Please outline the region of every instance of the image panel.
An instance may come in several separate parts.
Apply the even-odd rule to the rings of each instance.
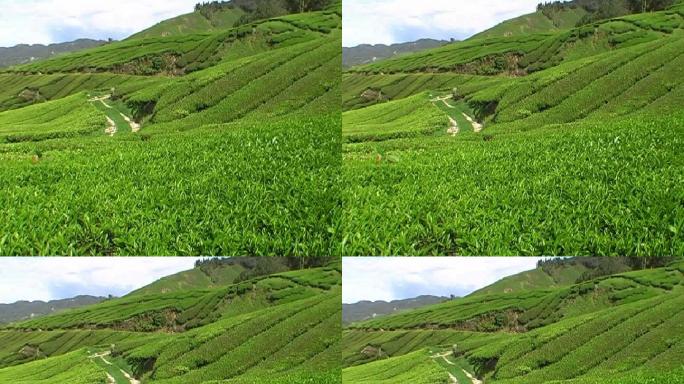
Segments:
[[[0,59],[0,255],[327,255],[334,244],[333,220],[338,215],[339,195],[335,182],[340,172],[340,137],[341,2],[337,1],[242,0],[198,3],[194,0],[144,2],[129,0],[85,2],[37,0],[28,5],[21,0],[4,1],[0,24]]]
[[[684,4],[680,1],[582,1],[540,2],[516,0],[407,2],[392,0],[345,0],[343,4],[343,77],[342,84],[344,193],[342,255],[513,256],[558,256],[683,255],[684,192],[682,150],[684,131]]]
[[[510,257],[380,257],[352,258],[343,258],[343,286],[342,383],[347,384],[418,383],[433,384],[462,383],[523,384],[551,383],[564,384],[632,384],[653,382],[678,383],[684,381],[684,368],[681,363],[684,356],[684,258],[567,257],[563,258]]]
[[[282,258],[85,258],[6,258],[0,271],[0,307],[0,382],[19,384],[198,384],[311,383],[332,384],[340,382],[341,267],[339,261],[317,261]]]

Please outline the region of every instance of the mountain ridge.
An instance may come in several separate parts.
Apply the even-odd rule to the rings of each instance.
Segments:
[[[109,43],[109,41],[82,38],[70,42],[56,43],[46,45],[42,44],[21,44],[10,47],[0,47],[0,68],[29,63],[38,60],[46,59],[57,55],[91,48],[103,45]]]
[[[343,67],[349,67],[371,63],[399,55],[420,51],[441,46],[449,43],[449,41],[432,39],[428,38],[424,38],[412,42],[398,43],[388,45],[384,44],[362,44],[352,47],[342,47],[343,53]]]
[[[392,300],[390,301],[379,300],[375,301],[364,300],[354,303],[342,303],[342,315],[343,323],[347,324],[368,319],[386,315],[396,312],[420,307],[449,300],[451,298],[431,295],[421,295],[413,298]]]
[[[110,299],[106,297],[87,295],[78,295],[70,298],[50,300],[46,301],[38,300],[30,301],[26,300],[22,300],[12,303],[0,304],[0,324],[13,322],[46,315],[67,309],[80,307],[97,303]]]

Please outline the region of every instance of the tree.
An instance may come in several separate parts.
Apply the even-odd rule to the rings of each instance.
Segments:
[[[663,10],[674,4],[674,0],[627,0],[628,7],[632,12],[636,12],[640,13],[658,11]]]
[[[329,0],[285,0],[286,5],[287,9],[291,12],[300,13],[312,11],[320,10],[324,8],[332,2]]]

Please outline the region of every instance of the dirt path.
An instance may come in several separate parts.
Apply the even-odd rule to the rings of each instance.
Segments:
[[[468,372],[466,370],[462,369],[462,370],[467,377],[471,380],[472,384],[482,384],[482,381],[479,380],[473,376]]]
[[[444,352],[444,353],[432,355],[431,358],[436,359],[441,358],[449,365],[456,366],[456,364],[447,359],[447,355],[448,356],[452,355],[452,352]],[[461,368],[464,374],[471,380],[472,384],[483,384],[483,382],[475,377],[466,370]],[[449,376],[453,384],[459,384],[458,379],[449,372]]]
[[[111,355],[111,351],[106,351],[100,353],[91,355],[89,358],[94,359],[98,358],[102,360],[106,365],[114,366],[114,364],[107,360],[105,357]],[[132,384],[141,384],[141,382],[131,376],[125,371],[119,367],[115,367],[119,370],[124,377]],[[107,377],[111,384],[116,384],[116,379],[112,375],[107,372]]]
[[[100,102],[104,106],[109,109],[114,109],[116,113],[120,114],[123,119],[127,122],[130,127],[132,132],[136,133],[140,130],[141,126],[123,113],[117,110],[112,106],[105,101],[110,99],[112,95],[104,95],[106,96],[95,97],[88,100],[91,102]],[[117,131],[116,126],[114,122],[108,117],[109,124],[114,123],[114,128],[112,132],[109,126],[105,131],[105,132],[110,134],[112,137]]]
[[[448,374],[452,384],[459,384],[459,382],[457,378],[452,374],[449,371]]]
[[[105,127],[105,133],[110,135],[111,136],[115,136],[113,135],[117,132],[117,128],[115,123],[110,117],[106,116],[107,122],[108,120],[108,125],[106,129]]]
[[[450,95],[444,95],[446,96],[436,97],[430,100],[430,101],[435,102],[446,100],[453,97]]]
[[[478,133],[482,131],[483,127],[483,125],[475,121],[469,116],[465,113],[462,113],[465,119],[469,121],[473,127],[474,132]]]
[[[126,122],[130,125],[131,129],[131,131],[135,133],[139,131],[140,129],[140,125],[134,121],[133,121],[128,117],[122,113],[121,114],[121,115]]]
[[[448,116],[448,117],[450,121],[450,125],[447,131],[447,133],[453,135],[451,136],[456,136],[456,134],[458,134],[460,130],[458,124],[452,117]]]
[[[122,374],[129,380],[130,384],[139,384],[142,383],[138,380],[132,377],[126,372],[123,370],[121,370]]]
[[[442,358],[447,364],[452,365],[457,365],[446,358],[447,356],[452,355],[452,352],[446,351],[448,352],[446,352],[439,354],[432,355],[431,358],[435,359],[438,358]]]
[[[446,99],[441,101],[444,103],[447,108],[455,109],[456,107],[448,103],[447,103]]]
[[[452,365],[456,365],[449,360],[445,357],[451,354],[451,352],[445,352],[441,354],[436,354],[429,356],[433,359],[443,358],[446,363]],[[452,384],[459,384],[458,380],[452,373],[447,371],[448,374]]]

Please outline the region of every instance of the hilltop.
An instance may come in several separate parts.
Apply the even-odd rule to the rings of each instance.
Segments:
[[[319,11],[336,8],[335,1],[329,0],[321,0],[305,2],[289,0],[228,0],[226,1],[203,1],[196,4],[193,12],[163,21],[147,29],[132,35],[127,39],[138,39],[142,38],[175,36],[196,33],[207,33],[216,32],[258,21],[286,15],[312,11]]]
[[[137,380],[147,383],[203,383],[304,382],[331,383],[339,381],[340,265],[277,273],[222,286],[165,293],[136,294],[11,325],[0,330],[0,382],[53,384],[106,383],[128,384]],[[53,372],[50,376],[42,375],[47,371]]]
[[[503,22],[487,30],[478,33],[470,38],[473,39],[499,37],[513,37],[533,33],[537,33],[556,32],[561,30],[574,28],[589,12],[584,8],[577,6],[564,5],[556,7],[549,7],[545,10],[540,6],[536,12],[520,16]]]
[[[589,0],[571,0],[569,1],[545,1],[538,4],[536,12],[528,14],[505,21],[492,28],[474,35],[471,39],[498,37],[510,37],[536,33],[556,32],[594,23],[598,21],[610,19],[627,15],[664,10],[679,2],[674,0],[611,0],[607,1]]]
[[[489,383],[597,383],[606,380],[612,383],[637,383],[647,377],[674,383],[684,379],[680,364],[684,343],[682,336],[684,273],[684,265],[681,260],[664,267],[614,274],[563,287],[544,289],[525,289],[515,292],[476,295],[355,324],[343,333],[343,383],[395,382],[396,377],[416,377],[419,383],[478,382],[483,380]]]
[[[308,257],[304,262],[298,258],[266,257],[238,257],[236,258],[206,258],[199,260],[195,263],[195,268],[168,276],[128,294],[127,296],[144,295],[155,293],[181,292],[190,289],[206,289],[224,286],[267,275],[315,266],[319,267],[325,264],[325,258]]]

